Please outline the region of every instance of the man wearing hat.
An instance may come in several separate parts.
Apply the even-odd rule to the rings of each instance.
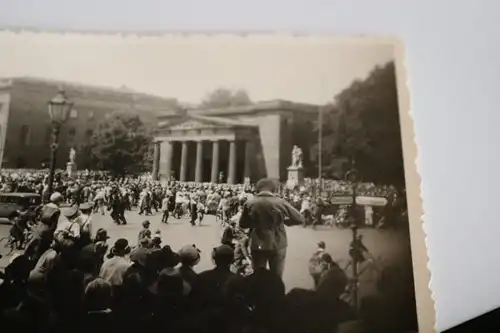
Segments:
[[[99,228],[96,232],[96,234],[94,238],[94,243],[101,242],[102,242],[106,243],[109,238],[110,238],[107,233],[107,231],[103,228]]]
[[[122,285],[124,276],[127,270],[131,264],[130,260],[126,257],[131,251],[127,240],[123,238],[119,238],[115,243],[111,250],[107,260],[103,264],[100,271],[100,277],[107,281],[114,286],[118,286]]]
[[[173,298],[187,296],[191,292],[192,288],[183,278],[182,274],[178,268],[168,267],[161,270],[158,275],[156,282],[152,284],[149,290],[152,294],[157,296],[164,297]]]
[[[151,247],[157,249],[161,249],[161,245],[162,241],[161,236],[161,232],[158,228],[158,230],[156,230],[151,241]]]
[[[181,248],[178,253],[180,258],[181,263],[180,272],[184,280],[188,282],[192,287],[195,283],[198,275],[192,268],[199,263],[201,258],[200,253],[201,251],[194,245],[187,245]]]

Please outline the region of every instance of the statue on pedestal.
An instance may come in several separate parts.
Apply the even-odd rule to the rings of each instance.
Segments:
[[[302,168],[303,166],[303,156],[302,149],[300,148],[296,145],[294,145],[292,151],[292,164],[291,166],[295,168]]]
[[[304,182],[304,177],[303,156],[302,149],[295,145],[294,144],[292,151],[292,164],[288,169],[288,173],[287,186],[289,189],[293,189],[303,184]]]
[[[77,168],[75,160],[76,160],[76,151],[73,147],[72,149],[71,147],[69,157],[69,161],[67,164],[67,173],[69,177],[71,177],[76,176],[76,172]]]
[[[219,184],[220,183],[224,183],[225,181],[225,175],[223,171],[220,171],[218,177]]]
[[[69,157],[69,162],[71,163],[75,163],[76,155],[76,151],[73,147],[72,149],[71,147]]]

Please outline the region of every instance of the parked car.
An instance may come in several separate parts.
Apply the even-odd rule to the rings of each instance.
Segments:
[[[0,193],[0,223],[11,223],[11,218],[14,212],[20,210],[24,206],[28,207],[28,211],[32,211],[41,204],[41,195],[34,193],[28,193],[14,192],[12,193]]]

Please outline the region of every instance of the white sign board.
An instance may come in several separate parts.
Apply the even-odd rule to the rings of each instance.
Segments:
[[[331,199],[331,204],[338,205],[350,205],[353,203],[353,199],[352,196],[336,196]]]
[[[382,197],[361,196],[357,196],[356,199],[356,204],[360,205],[373,206],[385,206],[388,202],[386,198]],[[338,205],[351,205],[353,202],[352,196],[336,196],[331,199],[331,204]]]
[[[357,196],[356,199],[356,203],[359,205],[378,206],[384,206],[386,205],[388,201],[385,197],[380,197],[362,196]]]

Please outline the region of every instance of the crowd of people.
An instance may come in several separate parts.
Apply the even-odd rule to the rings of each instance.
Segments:
[[[151,215],[153,210],[163,212],[163,222],[167,223],[170,217],[180,218],[185,215],[190,215],[192,225],[202,223],[205,214],[216,214],[223,221],[238,212],[238,205],[255,194],[255,185],[199,183],[190,182],[184,183],[173,181],[165,183],[154,181],[148,176],[139,177],[115,178],[104,172],[81,171],[75,178],[66,178],[63,173],[56,174],[54,190],[64,195],[66,203],[95,202],[94,210],[104,214],[106,207],[110,209],[112,220],[119,224],[126,224],[125,211],[137,205],[140,214]],[[316,180],[306,179],[303,185],[290,189],[285,186],[279,186],[276,194],[288,201],[305,216],[304,225],[314,226],[324,224],[336,225],[340,227],[346,226],[346,205],[335,204],[335,199],[341,196],[348,196],[352,194],[353,185],[343,181],[324,180],[320,182]],[[397,216],[404,216],[406,207],[405,193],[396,191],[393,186],[377,185],[370,183],[361,183],[356,185],[358,195],[388,198],[389,203],[384,207],[365,207],[359,219],[366,226],[396,226],[400,220]],[[18,171],[11,170],[0,172],[0,192],[35,192],[40,194],[46,203],[48,199],[47,173],[39,171]]]
[[[307,225],[310,207],[303,204],[312,201],[310,194],[299,188],[292,191],[278,191],[274,182],[265,180],[255,185],[247,185],[158,183],[145,178],[114,179],[102,173],[84,173],[74,180],[57,175],[53,194],[47,193],[46,174],[40,172],[20,173],[1,175],[1,192],[35,192],[40,194],[46,203],[36,212],[36,222],[31,240],[25,245],[25,252],[12,258],[2,277],[0,288],[1,323],[22,331],[43,332],[67,332],[86,331],[109,332],[114,329],[123,332],[164,328],[177,332],[397,332],[414,323],[412,307],[405,303],[413,290],[406,285],[412,276],[404,276],[405,270],[386,270],[378,284],[380,295],[363,299],[361,309],[355,309],[341,298],[348,284],[348,276],[327,254],[324,243],[320,243],[311,260],[310,272],[314,280],[314,288],[310,290],[294,288],[287,293],[281,278],[285,264],[287,243],[285,225]],[[106,207],[116,224],[127,224],[124,212],[136,205],[140,214],[149,215],[154,210],[162,212],[162,222],[167,224],[171,215],[179,217],[187,213],[193,226],[202,223],[204,214],[212,212],[219,215],[222,224],[227,225],[219,246],[211,250],[214,268],[197,274],[194,269],[201,259],[199,248],[189,242],[177,251],[162,243],[160,231],[152,232],[146,219],[134,245],[122,237],[109,245],[106,229],[92,230],[91,214],[105,214]],[[299,204],[290,198],[298,194],[304,199]],[[401,315],[398,319],[391,318],[396,308]],[[244,271],[251,262],[251,272]]]

